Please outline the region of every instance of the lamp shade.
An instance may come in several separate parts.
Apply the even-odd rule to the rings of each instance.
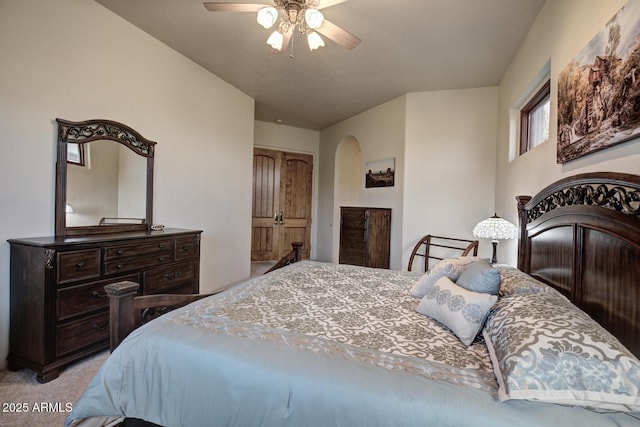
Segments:
[[[281,50],[283,45],[284,37],[282,33],[276,30],[271,35],[268,39],[267,42],[272,48],[279,51]]]
[[[257,18],[257,22],[266,29],[270,28],[274,25],[278,18],[278,10],[274,7],[269,6],[262,8],[258,11]]]
[[[312,32],[307,36],[308,40],[308,43],[310,50],[314,50],[320,47],[324,47],[325,45],[324,41],[323,40],[317,32]]]
[[[494,214],[495,215],[480,222],[474,227],[473,232],[474,237],[492,239],[492,240],[513,239],[517,238],[517,229],[515,225]]]
[[[324,16],[319,10],[312,8],[308,8],[305,12],[305,20],[309,28],[314,29],[318,29],[322,24],[324,20]]]

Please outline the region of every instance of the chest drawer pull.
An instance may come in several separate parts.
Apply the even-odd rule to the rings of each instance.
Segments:
[[[117,249],[119,250],[116,250],[116,254],[119,255],[121,255],[125,252],[121,249]]]
[[[122,269],[123,267],[123,265],[121,264],[117,264],[116,267],[116,269]]]
[[[93,291],[92,294],[92,296],[99,298],[106,298],[108,296],[106,292]]]
[[[173,280],[177,278],[178,274],[178,272],[177,271],[170,274],[166,274],[165,277],[165,278],[169,280]]]
[[[164,262],[165,258],[163,257],[158,257],[158,261],[160,262]]]
[[[85,267],[86,264],[83,262],[81,262],[76,264],[77,269],[79,270]]]
[[[98,323],[97,322],[92,324],[92,329],[97,330],[104,330],[108,328],[109,327],[109,323],[108,321],[103,325],[98,325]]]
[[[164,249],[165,247],[165,245],[163,244],[159,244],[158,247],[160,249]]]
[[[182,246],[182,250],[185,252],[188,252],[189,248],[189,247],[185,245],[186,246]]]

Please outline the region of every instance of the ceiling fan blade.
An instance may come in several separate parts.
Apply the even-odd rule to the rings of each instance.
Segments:
[[[351,50],[358,46],[361,41],[359,38],[338,26],[329,21],[325,19],[322,24],[316,31],[330,39],[336,43],[346,48]]]
[[[268,4],[251,4],[232,2],[204,2],[203,4],[206,9],[213,12],[257,12]]]
[[[317,7],[317,9],[322,9],[338,4],[346,2],[348,0],[320,0],[320,4]]]

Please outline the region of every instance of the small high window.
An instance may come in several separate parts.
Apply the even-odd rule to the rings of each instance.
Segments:
[[[549,136],[550,104],[550,80],[547,80],[545,84],[539,89],[521,110],[520,119],[520,155],[532,149],[539,144],[548,140]]]

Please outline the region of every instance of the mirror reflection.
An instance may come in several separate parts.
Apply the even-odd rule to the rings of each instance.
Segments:
[[[135,153],[125,145],[107,140],[99,140],[84,144],[83,163],[67,161],[67,178],[66,223],[68,227],[83,226],[94,226],[114,223],[116,217],[118,223],[139,223],[144,221],[146,214],[146,185],[147,159]],[[70,147],[80,145],[69,143]]]

